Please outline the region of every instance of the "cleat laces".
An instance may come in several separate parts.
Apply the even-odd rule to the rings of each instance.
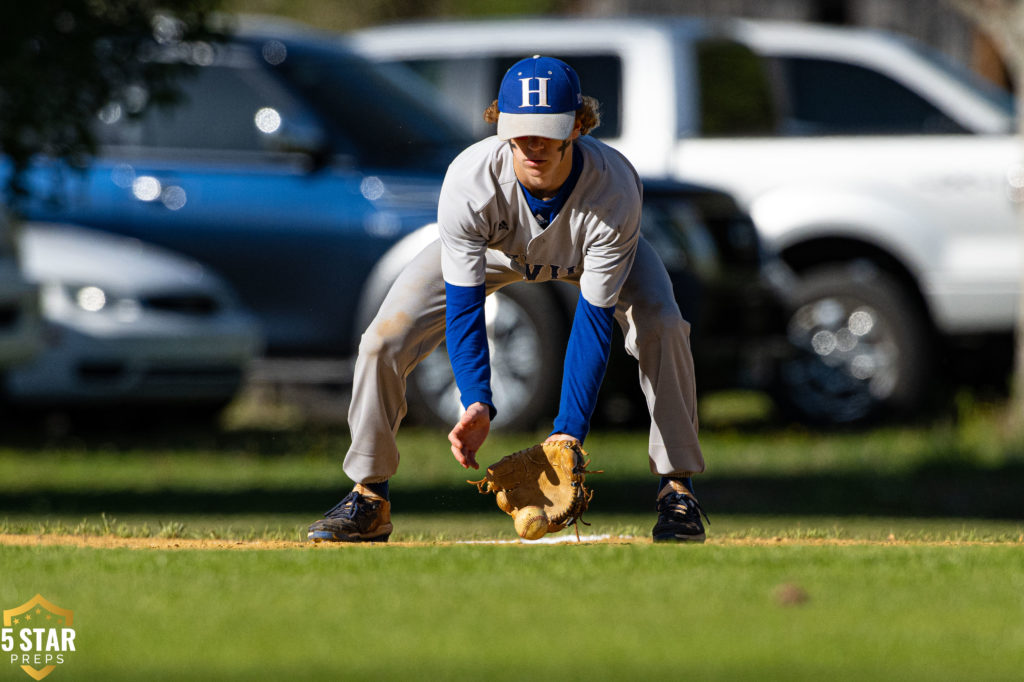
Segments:
[[[672,521],[685,522],[696,520],[699,524],[701,516],[711,526],[710,520],[698,501],[694,497],[678,492],[672,492],[665,495],[658,503],[658,510],[660,514],[666,514]],[[697,518],[693,519],[694,514]]]
[[[325,519],[335,519],[354,520],[364,508],[372,512],[379,506],[379,502],[369,500],[364,496],[355,491],[351,491],[343,500],[323,514]]]

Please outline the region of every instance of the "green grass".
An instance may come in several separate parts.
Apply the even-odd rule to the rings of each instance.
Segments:
[[[997,411],[967,405],[955,419],[925,425],[881,428],[858,432],[821,433],[764,421],[739,395],[711,403],[706,410],[702,441],[709,469],[697,482],[699,496],[712,517],[713,537],[831,537],[878,540],[893,534],[900,538],[1015,540],[1021,536],[1024,514],[1024,445],[1004,434]],[[0,448],[0,532],[288,539],[301,537],[304,526],[343,496],[349,485],[340,468],[348,440],[346,429],[308,426],[264,427],[264,420],[236,423],[223,430],[103,431],[49,438],[33,433],[10,438]],[[397,539],[481,538],[508,535],[511,527],[489,497],[480,495],[465,480],[481,475],[456,466],[442,431],[407,429],[399,434],[403,463],[392,484]],[[652,523],[652,500],[656,480],[648,471],[644,432],[595,432],[585,444],[602,474],[588,478],[596,494],[588,518],[594,525],[589,532],[646,535]],[[480,454],[486,463],[542,438],[543,434],[495,434]]]
[[[74,680],[479,679],[767,679],[790,680],[847,679],[1018,679],[1024,664],[1024,552],[1017,546],[792,546],[772,547],[616,545],[540,546],[424,545],[268,551],[146,551],[57,548],[8,548],[0,555],[1,597],[8,608],[38,592],[75,613],[78,650],[57,673]]]
[[[698,480],[698,491],[712,518],[707,545],[690,547],[631,544],[461,544],[459,540],[513,539],[511,521],[464,480],[470,475],[455,464],[440,431],[408,429],[401,432],[402,468],[392,483],[396,540],[402,545],[211,550],[107,549],[56,546],[0,547],[0,607],[11,609],[38,593],[75,613],[78,650],[52,678],[81,680],[472,679],[522,680],[545,679],[855,680],[1020,679],[1024,653],[1024,446],[1002,428],[998,412],[967,404],[953,420],[856,432],[820,433],[743,416],[743,397],[708,410],[702,440],[710,471]],[[348,438],[343,429],[237,423],[220,430],[98,431],[83,434],[9,433],[0,449],[0,532],[30,535],[293,540],[349,487],[339,468]],[[587,479],[596,491],[585,534],[648,537],[656,479],[648,472],[643,432],[597,432],[586,441],[596,466],[607,472]],[[494,434],[480,458],[488,462],[541,438],[539,434]],[[21,679],[21,671],[0,658],[0,679]]]

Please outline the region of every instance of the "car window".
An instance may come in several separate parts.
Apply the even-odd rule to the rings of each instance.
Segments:
[[[771,135],[777,131],[777,117],[765,63],[747,47],[728,40],[713,39],[699,42],[696,46],[699,86],[701,96],[700,109],[701,133],[709,137],[734,137]]]
[[[353,158],[360,166],[441,170],[470,142],[470,135],[449,118],[409,92],[404,83],[367,62],[341,50],[276,43],[286,56],[281,59],[259,58],[260,45],[235,45],[224,51],[213,65],[190,69],[179,81],[182,92],[175,103],[146,107],[140,116],[130,116],[132,102],[113,102],[100,113],[99,138],[102,145],[144,147],[159,152],[175,150],[198,153],[289,151],[296,142],[301,150],[328,146],[332,153]]]
[[[435,90],[437,102],[452,116],[456,118],[477,138],[483,138],[494,134],[494,125],[484,121],[482,113],[492,100],[493,76],[492,57],[466,56],[462,57],[410,58],[395,62],[383,62],[388,66],[398,65],[409,69]]]
[[[271,137],[284,123],[312,125],[312,115],[282,88],[258,68],[227,66],[206,66],[194,70],[179,81],[182,90],[178,100],[171,104],[150,106],[138,120],[108,109],[101,115],[100,138],[103,144],[137,146],[158,149],[253,152],[267,150],[271,145]]]
[[[1013,119],[1016,111],[1016,102],[1012,93],[969,68],[963,63],[953,60],[947,55],[925,44],[898,35],[893,37],[907,48],[957,82],[1002,111],[1008,118]]]
[[[354,154],[364,166],[442,169],[471,141],[468,132],[432,102],[416,96],[397,77],[396,73],[377,68],[367,61],[338,51],[301,46],[290,46],[287,59],[272,67],[319,115],[330,127],[340,151]]]
[[[966,133],[962,127],[929,102],[900,83],[879,72],[853,64],[818,58],[789,57],[778,59],[787,100],[788,116],[784,126],[785,133],[797,135],[889,135]]]

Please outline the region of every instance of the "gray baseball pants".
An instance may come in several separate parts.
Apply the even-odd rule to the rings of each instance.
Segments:
[[[406,379],[413,369],[445,339],[445,289],[442,275],[440,243],[435,241],[418,254],[396,280],[377,314],[361,338],[349,414],[352,442],[343,464],[346,475],[357,483],[383,482],[396,473],[400,460],[395,436],[406,413]],[[641,238],[632,270],[621,292],[614,316],[624,332],[626,351],[638,361],[641,386],[651,415],[649,447],[650,470],[657,475],[687,476],[705,471],[705,465],[698,440],[697,404],[693,361],[689,341],[689,324],[682,318],[664,264],[651,246]],[[521,274],[498,262],[488,251],[485,287],[488,295],[507,285],[524,281]]]

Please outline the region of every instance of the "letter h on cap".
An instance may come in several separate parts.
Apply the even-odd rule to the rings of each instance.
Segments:
[[[550,79],[537,77],[539,85],[536,90],[530,90],[530,82],[533,78],[529,77],[520,79],[522,86],[522,103],[519,108],[535,106],[542,107],[549,107],[547,99],[547,84]],[[531,104],[531,94],[538,93],[538,103],[535,105]]]

